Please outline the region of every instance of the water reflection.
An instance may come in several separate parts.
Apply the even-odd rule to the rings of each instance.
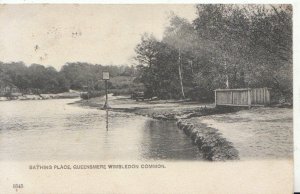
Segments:
[[[106,128],[108,132],[109,117],[109,111],[110,110],[106,109]]]

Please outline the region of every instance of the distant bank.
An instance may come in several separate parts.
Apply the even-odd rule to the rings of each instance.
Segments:
[[[13,95],[9,97],[0,97],[0,101],[18,100],[38,100],[55,99],[72,98],[76,98],[80,97],[80,92],[72,90],[71,90],[68,92],[61,93],[55,94],[23,94]]]

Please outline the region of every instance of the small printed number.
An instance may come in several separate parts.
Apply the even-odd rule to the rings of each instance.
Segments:
[[[23,184],[13,184],[13,188],[16,189],[20,189],[24,187]]]

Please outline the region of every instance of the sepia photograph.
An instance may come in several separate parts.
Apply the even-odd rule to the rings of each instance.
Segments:
[[[0,112],[0,169],[2,176],[0,180],[0,193],[184,193],[290,193],[294,192],[293,169],[294,156],[293,123],[293,4],[0,4]],[[73,185],[66,188],[64,184]],[[54,184],[55,180],[62,183]]]

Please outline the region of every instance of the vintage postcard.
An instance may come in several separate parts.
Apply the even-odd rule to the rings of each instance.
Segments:
[[[221,193],[282,194],[294,193],[293,68],[293,15],[296,7],[291,3],[271,4],[167,4],[0,4],[0,193],[81,193],[198,193],[217,194]]]

